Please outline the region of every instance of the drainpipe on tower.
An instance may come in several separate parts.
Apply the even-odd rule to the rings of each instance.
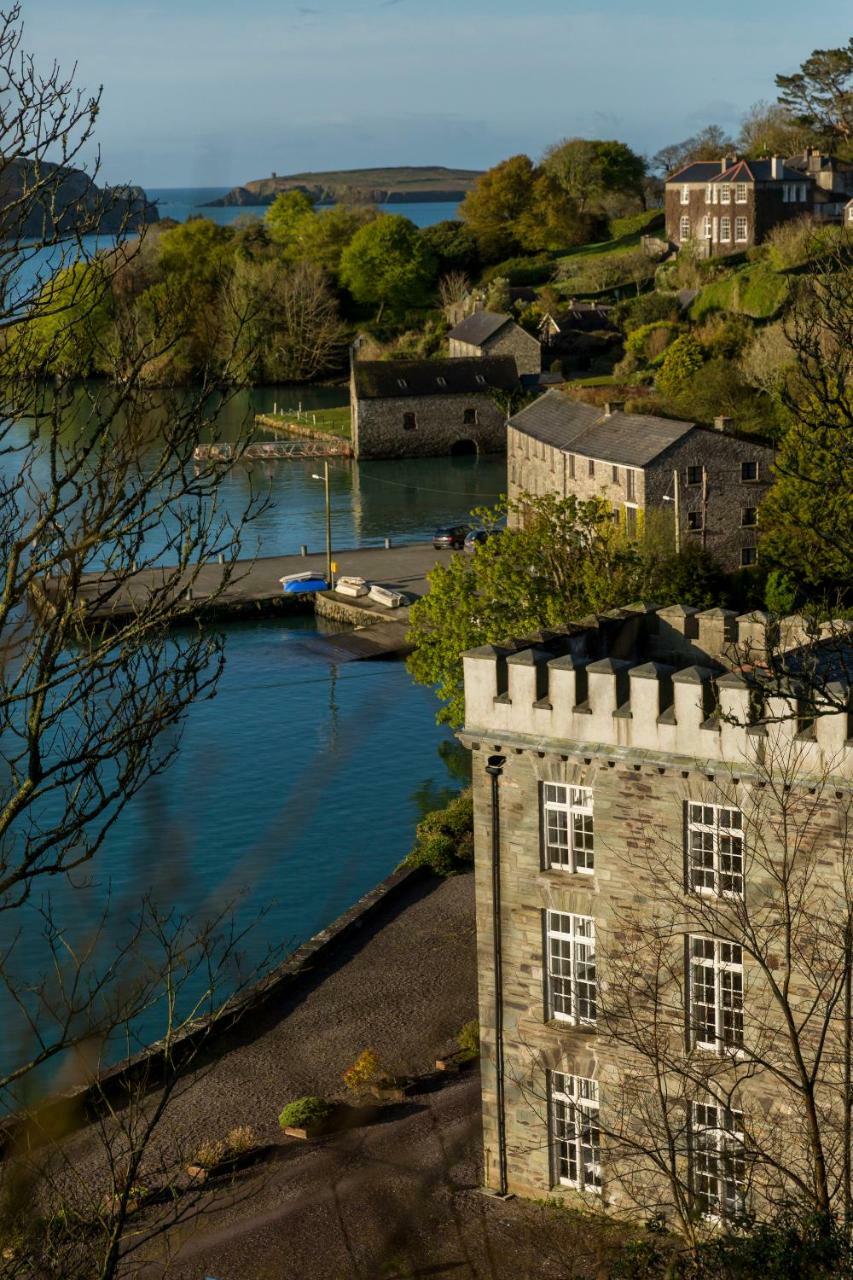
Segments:
[[[495,1055],[497,1119],[498,1129],[499,1195],[507,1196],[507,1165],[504,1074],[503,1015],[501,904],[499,781],[506,758],[495,754],[489,758],[485,769],[491,779],[492,880],[493,914],[493,947],[495,998]]]

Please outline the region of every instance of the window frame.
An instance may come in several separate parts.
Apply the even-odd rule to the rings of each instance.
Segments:
[[[722,1056],[729,1054],[739,1055],[743,1052],[744,1040],[745,975],[743,961],[743,949],[740,944],[703,934],[687,934],[688,1049],[712,1053]],[[707,1013],[701,1026],[694,1015],[700,1008],[713,1014],[713,1018]],[[713,1020],[714,1039],[701,1039],[702,1035],[711,1025]],[[713,1005],[703,996],[708,990],[713,991]],[[697,982],[697,971],[702,971],[702,983]],[[704,954],[697,954],[700,946]]]
[[[711,214],[706,213],[703,218],[702,233],[701,238],[707,240],[711,240],[713,232],[713,222]]]
[[[594,801],[592,789],[571,784],[544,781],[541,788],[542,870],[554,870],[571,874],[593,875],[595,870],[594,855]],[[549,815],[565,816],[565,844],[549,840]],[[549,788],[565,794],[563,799],[548,794]]]
[[[758,562],[757,548],[753,545],[746,545],[741,547],[740,554],[740,567],[752,567]]]
[[[743,812],[736,806],[722,805],[687,799],[685,803],[684,826],[685,886],[687,893],[734,900],[743,900],[745,880],[745,850]],[[725,841],[739,841],[740,849],[726,848]],[[696,854],[710,856],[710,863],[698,858]],[[705,877],[706,883],[697,883],[698,873]],[[702,842],[692,840],[694,835],[703,837]],[[724,883],[728,878],[731,882],[730,887]],[[731,865],[726,867],[727,858]],[[736,816],[739,822],[731,820]]]
[[[691,532],[698,532],[703,530],[704,526],[703,514],[701,510],[693,510],[687,512],[687,530]]]
[[[734,243],[748,243],[749,235],[748,218],[744,215],[740,215],[735,218],[734,235]]]
[[[742,460],[740,464],[740,479],[741,483],[754,483],[758,482],[760,478],[759,463],[757,459],[750,459],[746,460]],[[750,476],[744,474],[744,470],[749,467],[754,468],[754,474]]]
[[[689,184],[681,184],[681,190],[680,203],[682,206],[690,204],[690,189]]]
[[[731,205],[731,185],[727,183],[720,185],[720,203],[724,205]]]
[[[735,199],[734,203],[739,204],[744,204],[748,203],[748,197],[747,184],[743,182],[739,182],[735,184]]]
[[[683,243],[692,239],[692,227],[689,215],[684,215],[680,218],[679,233],[679,240]]]
[[[545,961],[547,1009],[545,1019],[569,1025],[595,1027],[597,1019],[597,975],[595,945],[595,917],[545,908],[544,914],[546,950]],[[555,972],[554,959],[559,961],[565,972]],[[563,944],[562,949],[566,954],[560,954],[559,944]],[[555,941],[559,945],[556,952],[553,945]]]
[[[404,431],[411,431],[417,429],[417,415],[416,411],[404,411],[402,417],[402,427]]]
[[[636,469],[629,467],[625,471],[625,485],[626,499],[630,502],[636,502]]]
[[[757,527],[757,507],[741,507],[741,528],[752,528]],[[752,515],[750,519],[747,518],[748,515]]]
[[[720,222],[720,243],[731,243],[732,235],[731,216],[722,216]]]
[[[463,425],[467,426],[478,425],[478,411],[476,407],[470,407],[470,406],[463,409]]]
[[[588,460],[588,478],[595,478],[595,463],[594,459],[590,458]]]
[[[551,1171],[552,1185],[570,1187],[583,1192],[602,1194],[601,1134],[598,1123],[599,1107],[598,1081],[564,1072],[551,1071],[548,1079],[549,1113],[551,1137]],[[566,1173],[561,1172],[565,1165]]]
[[[689,486],[696,486],[701,485],[703,468],[702,464],[692,464],[687,466],[686,471],[686,484]],[[696,474],[696,479],[692,478],[692,474]]]
[[[725,1222],[742,1216],[746,1205],[746,1145],[742,1111],[724,1107],[713,1099],[706,1102],[691,1101],[689,1112],[691,1195],[703,1218],[711,1222]],[[697,1186],[700,1178],[705,1182],[702,1191]],[[708,1166],[700,1169],[700,1162]]]

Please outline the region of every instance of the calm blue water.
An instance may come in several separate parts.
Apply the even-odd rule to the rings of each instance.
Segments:
[[[151,888],[162,902],[201,920],[232,901],[239,926],[253,926],[244,947],[248,963],[260,963],[272,947],[291,949],[336,916],[395,867],[411,846],[416,821],[462,785],[449,771],[443,754],[454,745],[449,732],[436,726],[433,693],[413,684],[401,662],[333,664],[318,641],[318,623],[308,618],[231,625],[227,630],[226,667],[215,699],[191,707],[177,759],[127,809],[92,866],[76,875],[74,890],[52,884],[83,931],[110,896],[110,916],[118,937],[141,894]],[[373,544],[388,535],[400,541],[427,538],[437,524],[462,519],[472,506],[491,501],[506,487],[504,460],[463,458],[334,465],[332,472],[333,537],[337,547]],[[301,542],[320,550],[324,536],[323,486],[309,478],[316,464],[281,462],[229,472],[219,497],[224,509],[241,510],[251,483],[268,494],[272,504],[250,536],[259,555],[297,551]],[[244,413],[288,402],[293,393],[321,404],[341,401],[341,392],[333,389],[265,387],[237,402],[215,432],[225,437]],[[14,952],[24,977],[44,970],[45,952],[32,915]],[[0,997],[4,1044],[0,1049],[0,1066],[11,1061],[26,1040],[7,1001]],[[0,916],[0,948],[5,948],[17,923]],[[153,1019],[141,1029],[150,1038],[160,1032]]]
[[[220,224],[230,224],[241,216],[264,218],[266,206],[203,207],[207,201],[225,196],[230,188],[147,188],[148,198],[157,202],[160,217],[184,221],[190,216],[200,215]],[[413,202],[383,205],[385,211],[407,217],[419,227],[429,226],[439,221],[456,218],[459,206],[454,202]]]

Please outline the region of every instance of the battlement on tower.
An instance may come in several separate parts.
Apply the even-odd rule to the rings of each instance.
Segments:
[[[465,732],[495,739],[513,735],[543,743],[595,744],[732,764],[754,762],[771,723],[775,735],[797,741],[802,771],[853,777],[853,718],[848,685],[833,684],[833,703],[847,710],[797,719],[794,701],[762,678],[768,651],[792,653],[815,644],[803,618],[793,617],[774,622],[761,611],[742,615],[719,608],[701,611],[688,606],[674,605],[660,609],[625,609],[570,625],[562,632],[543,632],[507,647],[488,645],[464,653]]]

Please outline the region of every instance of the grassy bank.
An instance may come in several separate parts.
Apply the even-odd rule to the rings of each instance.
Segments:
[[[275,414],[268,412],[256,415],[256,423],[277,430],[281,430],[291,434],[311,434],[315,433],[332,436],[345,440],[351,440],[351,411],[349,406],[341,406],[314,411],[310,410],[282,409]]]

